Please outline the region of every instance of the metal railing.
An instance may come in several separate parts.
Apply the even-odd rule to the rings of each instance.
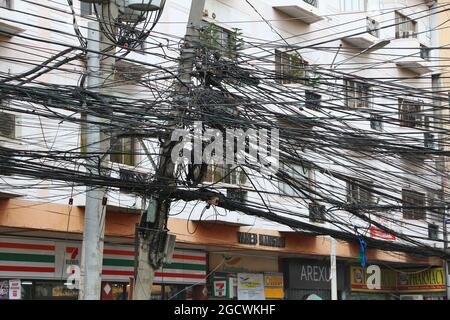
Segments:
[[[0,7],[3,8],[11,9],[12,7],[12,0],[0,0]]]
[[[318,8],[318,0],[303,0],[304,2],[309,4],[317,8]]]

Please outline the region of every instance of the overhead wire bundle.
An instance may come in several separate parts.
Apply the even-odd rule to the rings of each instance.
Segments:
[[[137,38],[147,42],[148,53],[159,59],[162,63],[141,62],[128,53],[135,51],[127,44],[137,39],[125,28],[118,38],[112,38],[119,48],[116,54],[101,52],[104,57],[112,57],[147,70],[143,76],[137,78],[132,96],[121,87],[130,83],[128,76],[135,80],[135,70],[120,70],[125,77],[117,77],[107,82],[109,92],[124,90],[122,96],[84,88],[85,75],[83,59],[87,49],[82,34],[87,30],[75,23],[73,33],[65,31],[69,25],[61,19],[57,23],[66,25],[66,29],[50,31],[58,36],[57,40],[41,37],[38,32],[49,28],[27,22],[32,31],[17,35],[1,47],[7,54],[0,54],[1,62],[20,65],[24,71],[14,74],[0,73],[0,90],[4,103],[0,111],[23,115],[22,131],[31,133],[21,135],[18,141],[28,147],[0,145],[0,171],[6,178],[0,180],[0,190],[39,188],[34,180],[55,181],[49,188],[62,189],[77,186],[117,188],[147,197],[156,193],[171,199],[189,202],[219,197],[217,205],[227,210],[241,212],[286,225],[298,231],[321,235],[327,234],[343,240],[354,240],[364,235],[369,247],[409,252],[426,256],[446,256],[443,251],[430,245],[427,228],[413,220],[400,219],[402,212],[425,212],[429,221],[442,222],[445,216],[446,200],[441,188],[447,173],[440,170],[448,155],[448,87],[437,93],[432,87],[416,86],[415,81],[431,81],[430,77],[388,78],[363,77],[356,70],[363,68],[389,68],[404,55],[377,53],[375,60],[368,62],[344,62],[337,68],[322,63],[304,66],[288,77],[273,69],[275,50],[294,55],[326,50],[350,56],[354,54],[352,48],[343,49],[331,45],[342,39],[339,34],[308,41],[295,42],[288,38],[268,43],[254,37],[240,35],[242,44],[235,56],[228,56],[215,48],[195,47],[197,57],[192,75],[195,83],[182,100],[176,86],[180,83],[176,53],[181,39],[176,35],[169,35],[158,32],[148,25],[141,30],[149,30]],[[209,171],[207,166],[180,168],[174,182],[162,183],[154,168],[150,169],[144,183],[120,178],[120,170],[112,166],[105,168],[115,175],[92,175],[87,159],[98,159],[105,155],[84,153],[79,141],[82,127],[87,125],[86,114],[104,119],[103,130],[113,139],[132,137],[141,141],[161,138],[169,122],[177,121],[180,127],[192,132],[195,121],[202,121],[204,130],[217,129],[224,133],[228,129],[279,130],[280,169],[269,173],[256,164],[258,159],[240,164],[233,169],[248,181],[237,188],[248,193],[245,201],[228,196],[222,183],[237,175],[231,172],[212,178],[213,183],[203,183]],[[421,115],[428,117],[427,127],[421,126],[413,130],[396,130],[402,121],[399,117],[398,99],[405,96],[411,99],[423,99]],[[402,197],[402,190],[406,185],[408,189],[423,190],[428,200],[420,204]],[[367,234],[371,225],[398,238],[395,242],[372,239]],[[68,11],[58,6],[26,1],[31,5],[38,6],[77,18],[71,2]],[[367,91],[364,96],[349,98],[349,85],[352,81],[365,84]],[[311,205],[325,206],[316,224],[309,221]],[[158,159],[158,148],[141,151],[142,159]],[[387,129],[381,131],[370,128],[371,114]],[[46,74],[70,80],[66,84],[47,81]],[[428,146],[425,141],[430,130],[436,134],[431,141],[440,148]],[[359,201],[349,198],[349,187],[357,190]],[[27,58],[16,58],[10,53],[25,51]],[[430,12],[418,12],[418,19],[429,18]],[[316,100],[306,99],[307,92],[315,93]],[[441,12],[448,10],[448,4],[443,4],[437,9]],[[348,107],[352,98],[359,108]],[[118,155],[112,144],[109,153]],[[22,177],[13,182],[7,176]],[[50,17],[40,16],[37,18],[50,21]],[[113,28],[112,23],[102,23],[107,27]],[[396,20],[387,25],[395,27]]]

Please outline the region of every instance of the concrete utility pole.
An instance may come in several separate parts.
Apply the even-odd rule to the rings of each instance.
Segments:
[[[80,300],[97,300],[100,298],[103,243],[104,217],[104,208],[102,204],[102,200],[105,196],[105,190],[100,188],[87,189],[84,223],[83,242],[81,256],[81,273],[79,297]],[[95,90],[100,86],[100,41],[99,26],[98,22],[89,22],[88,27],[88,37],[87,70],[87,81],[88,89]],[[96,154],[100,155],[102,151],[101,138],[101,127],[97,124],[93,124],[99,119],[88,114],[87,117],[87,130],[86,149],[88,154]],[[97,160],[88,158],[86,161],[87,167],[93,175],[100,175],[99,168]]]
[[[101,278],[103,258],[104,237],[106,214],[107,192],[106,188],[96,188],[87,190],[84,224],[83,240],[81,256],[81,272],[79,300],[100,300],[101,294]],[[115,57],[103,58],[100,53],[110,48],[114,54],[114,47],[110,40],[103,34],[99,32],[100,28],[99,22],[88,22],[87,79],[88,89],[95,91],[104,91],[105,82],[114,71]],[[87,167],[94,176],[106,173],[100,171],[104,162],[109,160],[108,151],[110,147],[110,141],[108,136],[102,129],[101,123],[106,120],[87,114],[86,148],[87,154],[93,156],[86,161]],[[119,13],[115,2],[110,2],[102,5],[101,9],[105,18],[106,23],[116,21]],[[99,155],[93,158],[94,154]]]
[[[336,241],[337,240],[332,237],[330,237],[330,254],[331,266],[330,270],[331,282],[331,300],[338,300],[337,291],[337,277],[336,256]]]
[[[143,215],[138,232],[139,248],[133,295],[133,300],[149,300],[151,297],[151,291],[155,272],[162,264],[165,254],[164,249],[167,238],[166,222],[170,208],[170,201],[157,198],[149,199],[149,208]],[[202,24],[202,18],[206,0],[192,0],[185,41],[189,48],[184,48],[181,53],[178,74],[178,76],[182,83],[178,83],[176,91],[179,92],[180,97],[187,94],[191,85],[192,78],[191,76],[195,55],[195,48],[199,41],[199,29]],[[175,123],[168,123],[160,152],[160,160],[157,175],[160,183],[174,188],[177,186],[169,185],[173,182],[175,165],[172,161],[171,154],[173,148],[173,144],[170,138],[173,130],[177,128]],[[174,108],[173,112],[175,116],[178,112]]]

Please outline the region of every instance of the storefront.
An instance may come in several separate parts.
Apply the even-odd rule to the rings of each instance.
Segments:
[[[79,280],[79,268],[81,256],[81,241],[68,241],[18,237],[1,237],[0,242],[0,299],[78,299],[78,291],[75,286]],[[153,299],[180,298],[184,299],[195,298],[194,292],[201,292],[206,283],[206,253],[198,250],[176,248],[171,263],[164,265],[156,274]],[[135,254],[133,245],[105,244],[103,261],[101,298],[105,300],[127,300],[130,288],[130,281],[134,275]],[[192,291],[186,290],[189,286]],[[13,288],[18,285],[18,289]]]
[[[285,285],[286,299],[291,300],[303,300],[312,299],[331,300],[331,294],[330,261],[325,260],[307,259],[284,259],[283,264],[283,268],[285,276]],[[345,291],[345,282],[348,277],[344,263],[337,263],[337,276],[338,296],[339,300],[345,298],[344,289]]]
[[[284,278],[283,273],[279,272],[279,264],[277,256],[265,255],[258,256],[257,253],[250,255],[241,254],[235,255],[209,253],[210,268],[213,272],[209,279],[208,288],[210,299],[233,300],[277,300],[284,299]]]
[[[351,300],[444,300],[446,295],[445,288],[445,273],[443,268],[439,267],[405,268],[395,267],[380,267],[380,286],[368,286],[368,283],[375,283],[369,277],[374,277],[374,273],[368,274],[367,269],[359,266],[350,266],[350,293],[347,298]]]

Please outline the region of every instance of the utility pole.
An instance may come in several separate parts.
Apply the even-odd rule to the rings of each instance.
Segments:
[[[87,189],[84,223],[83,241],[81,254],[80,283],[79,300],[100,300],[101,292],[101,278],[103,259],[104,238],[106,214],[107,194],[107,188]],[[115,63],[115,56],[105,58],[100,54],[110,48],[114,51],[113,43],[100,31],[100,22],[88,22],[87,79],[88,89],[95,91],[104,91],[106,79],[111,78]],[[103,175],[103,163],[109,159],[108,152],[110,145],[109,136],[102,129],[101,122],[106,124],[106,120],[92,115],[88,112],[87,117],[86,148],[87,156],[86,164],[93,176]],[[111,22],[113,28],[119,13],[115,1],[110,1],[99,8],[103,13],[106,23]]]
[[[330,270],[331,284],[331,300],[338,300],[337,291],[337,277],[336,256],[336,239],[332,237],[330,237],[330,254],[331,266]]]
[[[167,233],[166,226],[168,215],[170,208],[170,200],[158,198],[149,199],[149,205],[148,210],[143,213],[140,225],[137,230],[138,234],[139,248],[133,295],[133,300],[149,300],[151,297],[151,292],[155,271],[161,266],[165,256],[165,243],[167,240]],[[191,85],[192,78],[191,76],[195,55],[196,43],[199,44],[199,33],[198,29],[201,27],[204,8],[206,0],[192,0],[185,41],[185,46],[181,52],[178,73],[178,77],[181,82],[177,84],[176,91],[180,97],[188,95]],[[168,123],[160,152],[160,159],[157,171],[158,183],[169,187],[177,187],[173,183],[175,165],[172,161],[171,154],[173,147],[173,143],[170,138],[173,130],[176,129],[176,122]],[[178,114],[177,110],[173,108],[174,117]]]
[[[449,252],[448,233],[448,229],[447,224],[450,223],[450,220],[447,215],[448,210],[447,205],[446,205],[444,209],[444,223],[443,228],[444,246],[444,250],[447,255]],[[445,260],[444,263],[445,280],[446,292],[447,300],[450,300],[450,260]]]

